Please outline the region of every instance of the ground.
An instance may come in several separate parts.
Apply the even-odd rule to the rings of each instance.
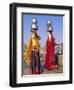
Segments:
[[[45,69],[44,70],[41,74],[52,74],[59,73],[63,73],[63,66],[61,65],[60,64],[58,69],[49,70]],[[31,72],[29,67],[25,67],[27,68],[24,68],[23,73],[25,75],[31,75]]]
[[[45,68],[41,66],[42,69],[44,69],[42,73],[40,74],[52,74],[59,73],[63,73],[63,55],[62,54],[60,55],[55,55],[55,61],[58,66],[59,66],[58,69],[48,70]],[[24,59],[22,63],[23,64],[22,71],[23,69],[22,74],[25,75],[31,75],[30,66],[26,66],[28,65],[24,62]],[[42,53],[41,58],[40,56],[40,61],[41,65],[44,65],[45,63],[45,53]]]

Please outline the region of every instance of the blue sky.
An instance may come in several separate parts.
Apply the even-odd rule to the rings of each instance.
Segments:
[[[32,19],[33,18],[37,18],[38,24],[38,33],[41,38],[40,42],[41,46],[45,46],[46,45],[47,35],[47,31],[46,33],[47,27],[47,21],[50,20],[52,21],[53,30],[53,34],[55,38],[55,41],[59,43],[62,42],[63,42],[63,16],[53,15],[41,15],[27,14],[23,14],[23,40],[24,44],[27,44],[28,43],[31,32],[29,31],[31,31]]]

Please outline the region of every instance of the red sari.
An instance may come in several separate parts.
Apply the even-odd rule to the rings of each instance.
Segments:
[[[54,55],[55,49],[55,44],[54,39],[52,33],[51,34],[51,40],[48,39],[50,38],[47,39],[46,46],[46,60],[45,65],[46,69],[50,69],[48,70],[56,68],[56,65],[54,63],[55,53]]]

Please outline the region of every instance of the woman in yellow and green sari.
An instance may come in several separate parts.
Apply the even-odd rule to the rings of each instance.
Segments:
[[[32,23],[33,24],[32,27],[31,34],[29,42],[27,46],[25,57],[26,63],[30,65],[30,67],[32,74],[40,74],[40,50],[39,37],[37,33],[37,28],[35,20],[35,18]]]

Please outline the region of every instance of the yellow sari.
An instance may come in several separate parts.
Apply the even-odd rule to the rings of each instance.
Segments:
[[[26,50],[24,59],[29,66],[31,62],[31,57],[32,47],[35,42],[35,47],[36,47],[38,51],[40,48],[39,42],[37,37],[34,41],[32,38],[32,36],[33,32],[32,31],[31,36],[28,43]]]

